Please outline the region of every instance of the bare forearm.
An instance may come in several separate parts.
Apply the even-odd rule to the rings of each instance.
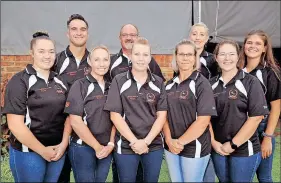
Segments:
[[[161,111],[161,115],[160,112],[150,131],[146,137],[145,138],[145,139],[148,143],[149,144],[153,141],[156,136],[160,133],[163,128],[163,126],[166,120],[166,116],[167,112]]]
[[[68,116],[65,122],[63,135],[63,139],[62,142],[68,144],[69,140],[69,137],[72,131],[72,130],[69,117]]]
[[[100,145],[98,141],[96,139],[92,134],[88,127],[85,124],[82,120],[78,119],[74,119],[70,118],[71,125],[76,134],[78,135],[80,139],[93,148],[96,149],[96,147]]]
[[[42,150],[45,146],[40,142],[38,140],[33,134],[30,130],[24,123],[24,117],[19,117],[19,116],[20,115],[15,115],[11,116],[9,113],[7,116],[8,126],[11,131],[13,134],[17,139],[19,141],[26,146],[39,154],[40,154],[40,150]],[[18,116],[18,117],[12,117],[14,116]]]
[[[110,142],[113,142],[114,143],[115,136],[116,132],[116,130],[115,126],[113,126],[111,132],[110,138]]]
[[[211,137],[211,141],[214,141],[215,140],[214,133],[211,122],[209,124],[209,129]]]
[[[193,141],[198,138],[203,134],[206,129],[208,125],[210,120],[203,119],[199,119],[199,117],[195,122],[191,124],[191,125],[187,130],[179,139],[180,142],[184,145],[185,145]]]
[[[168,140],[172,138],[171,135],[170,128],[169,127],[168,120],[166,120],[165,124],[164,122],[163,130],[164,136],[166,140]]]
[[[257,128],[263,117],[264,116],[259,116],[255,117],[249,117],[248,119],[232,140],[234,144],[236,144],[238,147],[247,141],[253,135]]]
[[[113,122],[116,128],[120,133],[123,136],[131,143],[136,141],[137,140],[138,140],[132,132],[129,127],[125,121],[121,116],[119,113],[112,112],[110,113],[111,119]]]
[[[271,108],[268,120],[267,127],[265,131],[266,134],[273,135],[276,127],[279,120],[280,111],[281,109],[280,110],[281,106],[280,108],[281,103],[280,102],[280,98],[279,100],[271,102]]]

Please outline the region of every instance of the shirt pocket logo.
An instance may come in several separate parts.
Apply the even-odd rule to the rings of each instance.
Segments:
[[[152,103],[156,102],[155,101],[155,95],[152,93],[147,93],[146,98],[147,102]]]
[[[188,93],[190,93],[186,90],[187,91],[181,91],[179,95],[179,98],[184,100],[188,98]]]
[[[237,99],[238,94],[238,90],[234,89],[233,89],[229,91],[229,95],[228,98],[233,100]]]

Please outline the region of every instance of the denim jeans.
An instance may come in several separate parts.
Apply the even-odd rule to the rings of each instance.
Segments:
[[[213,162],[211,157],[210,157],[207,167],[205,171],[204,178],[203,177],[203,182],[215,182],[215,175],[216,177],[215,172]]]
[[[257,175],[257,177],[260,183],[267,182],[273,182],[272,175],[272,169],[273,159],[275,148],[275,138],[272,138],[272,153],[268,158],[264,159],[262,159],[260,164],[258,168],[256,173]],[[261,144],[263,140],[263,138],[261,134],[265,131],[267,124],[267,122],[268,118],[266,118],[259,124],[258,131],[260,139]]]
[[[163,156],[163,149],[153,151],[146,154],[139,155],[137,154],[119,154],[115,152],[114,153],[114,157],[115,159],[120,182],[135,182],[136,180],[136,176],[139,163],[140,162],[141,162],[143,169],[143,174],[144,182],[158,182]]]
[[[217,176],[220,182],[252,182],[253,178],[261,160],[261,154],[260,152],[248,157],[234,157],[230,155],[231,156],[223,156],[214,152],[212,152],[212,158]]]
[[[105,182],[108,175],[109,170],[112,158],[112,154],[111,154],[105,158],[101,159],[97,159],[95,151],[92,147],[85,145],[81,145],[74,142],[71,142],[69,148],[69,154],[70,160],[72,167],[75,180],[75,182]]]
[[[170,176],[172,182],[203,182],[204,173],[210,158],[210,154],[206,156],[199,158],[189,158],[177,155],[165,150],[165,156]]]
[[[117,167],[114,159],[115,159],[113,155],[112,164],[111,163],[112,167],[112,178],[113,178],[112,182],[115,183],[119,183],[119,178],[117,170]],[[136,182],[144,182],[143,177],[143,170],[142,165],[143,164],[139,163],[136,177]]]
[[[65,159],[65,154],[57,161],[48,162],[41,156],[35,152],[22,152],[17,150],[10,146],[9,151],[10,161],[9,159],[10,166],[15,182],[57,182],[63,166]]]

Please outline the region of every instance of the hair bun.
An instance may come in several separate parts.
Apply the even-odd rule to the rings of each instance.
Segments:
[[[38,31],[33,34],[33,38],[35,38],[43,36],[49,37],[48,33],[43,31]]]

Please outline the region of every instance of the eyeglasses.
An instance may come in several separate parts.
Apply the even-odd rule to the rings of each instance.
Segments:
[[[186,53],[178,53],[177,55],[182,58],[184,58],[186,55],[188,59],[189,58],[196,55],[193,54],[191,53],[184,54]]]
[[[225,58],[228,54],[230,58],[232,58],[236,56],[237,56],[237,54],[233,52],[227,53],[221,52],[223,53],[219,53],[218,56],[218,57]]]
[[[127,37],[130,36],[131,37],[135,37],[139,35],[135,34],[127,34],[125,33],[120,35],[123,37]]]

